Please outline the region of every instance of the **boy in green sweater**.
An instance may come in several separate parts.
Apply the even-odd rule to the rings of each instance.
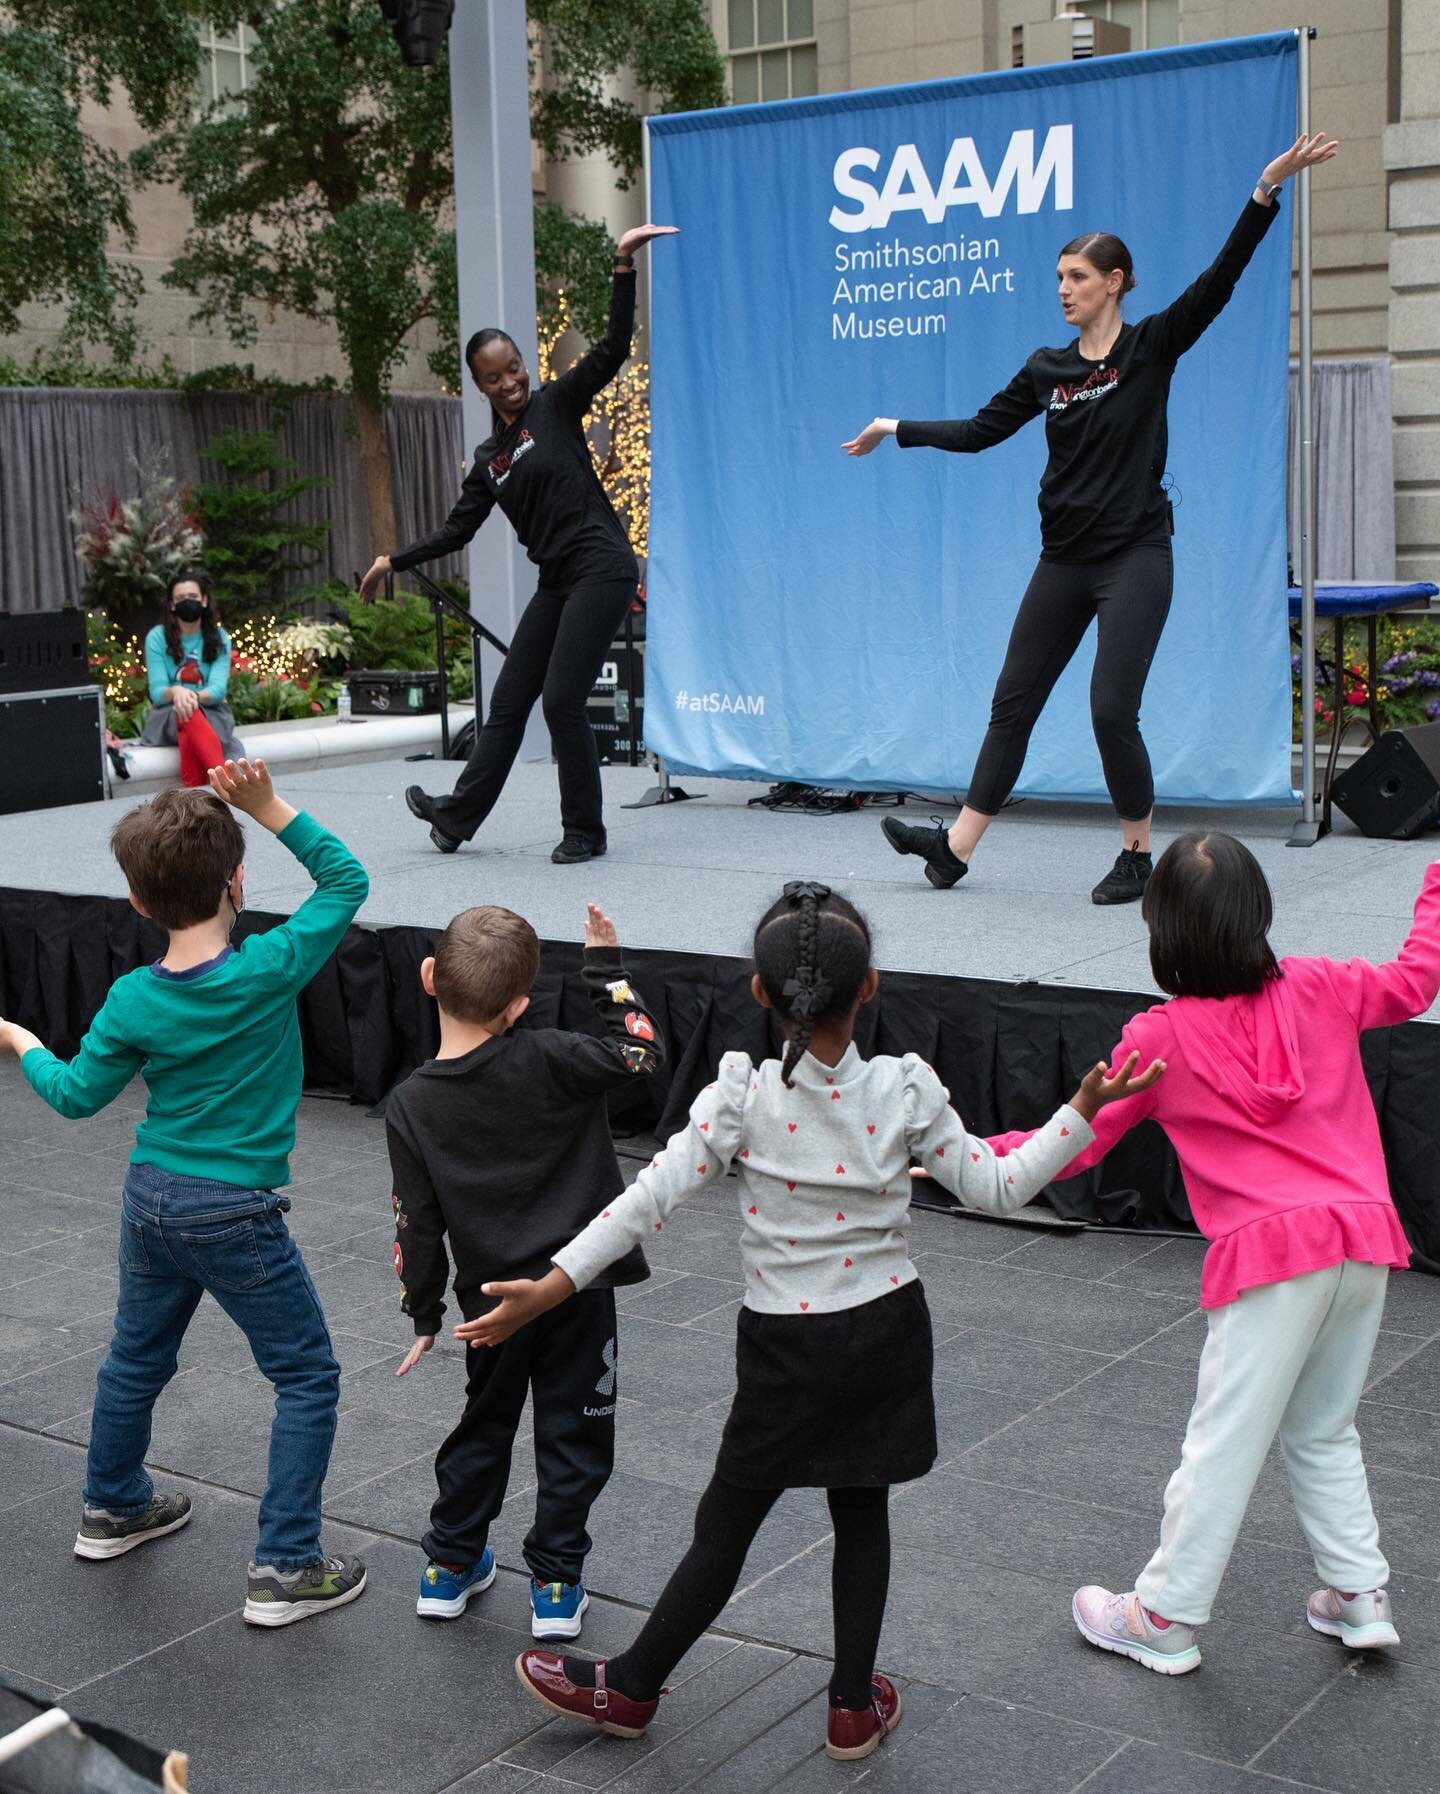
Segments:
[[[123,1187],[116,1332],[97,1379],[77,1556],[111,1558],[187,1524],[192,1511],[185,1493],[156,1493],[144,1466],[154,1403],[174,1373],[184,1332],[206,1290],[244,1331],[258,1365],[277,1391],[255,1562],[249,1566],[245,1620],[278,1627],[345,1604],[363,1592],[366,1572],[361,1559],[326,1556],[320,1546],[320,1495],[335,1432],[339,1371],[316,1290],[282,1217],[291,1201],[275,1190],[287,1182],[303,1073],[296,998],[337,945],[368,892],[367,873],[340,841],[276,796],[265,763],[240,760],[211,770],[210,788],[168,791],[126,813],[110,841],[137,910],[169,930],[165,956],[118,979],[68,1065],[15,1023],[0,1021],[0,1047],[16,1051],[29,1084],[60,1114],[72,1118],[96,1114],[141,1071],[150,1091]],[[232,808],[273,832],[314,878],[317,889],[287,922],[234,948],[228,940],[244,901],[244,834]]]

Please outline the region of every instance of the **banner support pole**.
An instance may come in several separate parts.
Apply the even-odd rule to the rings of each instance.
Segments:
[[[1316,771],[1315,600],[1316,495],[1313,428],[1313,307],[1311,209],[1311,171],[1304,167],[1296,176],[1298,244],[1300,502],[1298,507],[1301,601],[1301,816],[1293,825],[1288,846],[1312,847],[1326,831],[1317,809]],[[1310,134],[1310,45],[1317,28],[1306,26],[1296,29],[1298,56],[1297,104],[1299,133]]]

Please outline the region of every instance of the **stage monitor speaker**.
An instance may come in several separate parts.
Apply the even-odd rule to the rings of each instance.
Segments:
[[[103,694],[97,685],[73,689],[0,695],[0,815],[100,800],[105,796]]]
[[[0,693],[70,689],[86,683],[89,678],[85,615],[78,607],[51,611],[15,614],[0,609]]]
[[[1376,744],[1333,782],[1332,800],[1368,838],[1411,839],[1440,819],[1440,721],[1403,730],[1385,732]]]

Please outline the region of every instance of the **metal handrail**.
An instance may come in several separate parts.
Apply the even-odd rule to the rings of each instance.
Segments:
[[[446,665],[444,620],[446,613],[469,628],[472,641],[472,667],[477,726],[481,707],[480,646],[482,641],[488,642],[503,655],[508,654],[509,646],[466,608],[416,567],[408,570],[434,611],[436,630],[436,647],[440,700],[442,758],[448,759],[450,754],[450,735],[448,711],[448,674]],[[394,598],[394,575],[387,570],[385,577],[385,595],[388,602]]]

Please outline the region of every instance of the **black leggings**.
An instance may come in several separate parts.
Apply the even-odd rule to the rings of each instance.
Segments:
[[[1141,821],[1152,812],[1154,797],[1150,760],[1138,727],[1141,695],[1171,602],[1173,570],[1169,535],[1140,541],[1102,561],[1087,563],[1038,562],[1017,614],[994,695],[990,723],[978,757],[966,800],[970,807],[992,817],[1000,811],[1019,778],[1032,730],[1055,684],[1079,646],[1093,618],[1097,620],[1098,640],[1090,693],[1092,721],[1111,800],[1122,821]]]
[[[567,592],[538,589],[523,612],[491,696],[488,712],[469,759],[450,796],[434,800],[434,819],[445,834],[468,840],[486,819],[500,794],[522,742],[526,723],[537,699],[541,701],[557,763],[563,828],[599,840],[604,834],[598,751],[586,713],[586,701],[637,589],[634,579],[580,585]]]
[[[701,1498],[696,1515],[694,1539],[632,1646],[607,1665],[607,1682],[634,1700],[654,1699],[675,1666],[720,1613],[737,1586],[750,1545],[783,1490],[746,1488],[725,1482],[717,1472]],[[832,1577],[835,1670],[830,1685],[831,1699],[858,1710],[872,1705],[871,1682],[888,1589],[890,1558],[887,1487],[828,1489],[827,1494],[835,1537]]]

